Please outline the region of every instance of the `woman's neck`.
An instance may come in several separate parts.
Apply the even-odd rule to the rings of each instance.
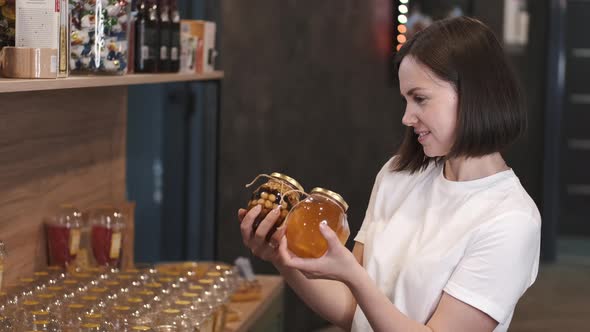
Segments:
[[[468,158],[462,157],[449,159],[445,161],[444,170],[444,175],[447,180],[452,181],[470,181],[486,177],[509,169],[509,168],[499,152],[481,157],[473,158]]]

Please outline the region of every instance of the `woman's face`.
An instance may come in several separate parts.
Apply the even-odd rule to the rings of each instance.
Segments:
[[[427,67],[419,63],[411,56],[407,56],[402,60],[399,70],[400,92],[407,103],[402,121],[403,125],[414,128],[415,137],[422,146],[426,157],[438,157],[447,155],[454,144],[457,120],[458,98],[456,91],[452,84],[436,77]]]

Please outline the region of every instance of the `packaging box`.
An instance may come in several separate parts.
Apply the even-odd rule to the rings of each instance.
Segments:
[[[68,39],[69,35],[68,30],[68,5],[66,0],[18,0],[16,4],[15,46],[24,48],[57,49],[58,67],[58,77],[65,77],[68,73]]]
[[[181,20],[181,58],[180,71],[185,73],[190,72],[205,73],[214,71],[215,59],[217,52],[215,48],[216,23],[200,20]]]

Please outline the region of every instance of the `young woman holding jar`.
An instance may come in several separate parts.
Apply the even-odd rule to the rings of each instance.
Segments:
[[[405,137],[395,156],[384,165],[376,178],[366,215],[351,252],[344,247],[329,227],[319,227],[329,245],[328,253],[317,259],[304,259],[289,253],[283,227],[267,242],[264,238],[279,214],[275,211],[270,213],[252,235],[251,225],[260,209],[238,211],[244,243],[257,256],[273,263],[296,293],[315,311],[329,321],[347,330],[404,332],[507,331],[518,300],[534,281],[538,272],[541,219],[537,208],[501,155],[502,151],[518,138],[526,128],[526,116],[521,93],[498,40],[487,26],[473,18],[461,17],[436,22],[410,39],[398,53],[396,63],[400,92],[406,104],[402,123],[408,128]]]

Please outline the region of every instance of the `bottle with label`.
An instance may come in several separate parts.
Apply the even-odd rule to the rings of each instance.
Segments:
[[[168,0],[158,0],[158,16],[160,23],[160,35],[158,72],[170,72],[170,57],[171,35],[171,29],[170,8]]]
[[[179,72],[180,68],[180,15],[178,9],[177,0],[170,0],[170,16],[171,22],[170,53],[170,72]]]
[[[137,17],[135,23],[135,72],[142,73],[153,73],[157,71],[159,55],[159,23],[156,0],[138,0]]]
[[[116,209],[111,207],[104,207],[92,210],[89,214],[89,219],[91,226],[91,239],[93,255],[98,265],[119,268],[121,262],[123,238],[123,231],[125,227],[125,222],[122,213]]]
[[[6,251],[4,242],[0,241],[0,290],[2,290],[3,275],[6,257]]]
[[[81,212],[71,205],[62,205],[54,215],[46,219],[45,223],[47,238],[49,261],[50,265],[60,266],[66,268],[76,259],[80,246],[82,219]]]

